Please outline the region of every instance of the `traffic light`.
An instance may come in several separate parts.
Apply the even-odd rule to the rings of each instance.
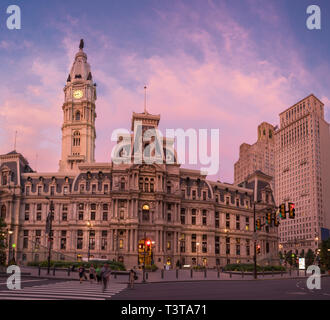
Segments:
[[[145,244],[146,246],[146,250],[147,252],[150,251],[151,247],[151,241],[150,240],[146,240]]]
[[[274,220],[274,226],[277,227],[279,226],[279,221],[275,213]]]
[[[291,203],[289,203],[289,217],[290,219],[294,219],[295,217],[295,204]]]
[[[256,250],[258,255],[259,254],[261,253],[261,248],[260,244],[256,246],[258,247],[256,249],[258,250]]]
[[[260,230],[261,228],[261,219],[257,219],[256,222],[256,230]]]
[[[285,203],[284,203],[280,205],[280,216],[282,219],[286,219],[286,208]]]
[[[272,214],[271,213],[267,213],[266,217],[266,221],[268,225],[271,225],[272,223]]]

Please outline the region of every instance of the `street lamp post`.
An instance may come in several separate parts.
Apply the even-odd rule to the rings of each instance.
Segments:
[[[256,202],[254,202],[254,229],[253,227],[254,233],[254,279],[257,279],[257,241],[256,224]]]
[[[52,229],[52,220],[54,207],[53,202],[51,199],[50,206],[50,212],[48,213],[46,225],[46,234],[48,234],[48,263],[47,274],[50,274],[50,269],[51,253]],[[49,198],[47,197],[45,198],[49,200]]]
[[[87,258],[89,263],[90,257],[90,233],[92,226],[92,225],[88,220],[87,224],[88,230],[88,253]]]
[[[14,254],[11,259],[11,237],[13,233],[13,231],[12,230],[8,230],[8,265],[12,260],[14,261],[15,259]]]
[[[198,241],[196,244],[197,258],[196,264],[197,268],[199,264],[198,263],[198,262],[199,258],[198,260],[199,256],[198,258],[199,252],[199,247],[200,243]]]
[[[144,234],[144,251],[143,255],[144,253],[143,266],[143,278],[142,282],[145,283],[146,283],[145,275],[145,271],[146,255],[146,231]]]

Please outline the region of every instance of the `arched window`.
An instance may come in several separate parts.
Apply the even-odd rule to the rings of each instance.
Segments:
[[[1,218],[4,219],[6,218],[6,206],[4,205],[2,205],[1,210]]]
[[[80,146],[80,133],[79,131],[75,131],[73,135],[73,146]]]
[[[7,185],[7,177],[6,173],[3,173],[2,176],[2,185]]]
[[[144,204],[146,205],[143,205],[142,210],[142,220],[145,221],[149,221],[149,214],[150,208],[148,204]]]
[[[81,116],[80,111],[77,111],[75,116],[75,120],[80,121]]]

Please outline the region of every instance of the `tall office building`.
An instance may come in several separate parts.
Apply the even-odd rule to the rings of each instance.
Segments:
[[[274,163],[274,150],[275,146],[274,139],[274,128],[270,123],[262,122],[258,127],[258,138],[257,142],[251,145],[244,143],[240,146],[240,151],[239,160],[235,163],[234,170],[234,184],[239,184],[244,181],[245,181],[247,177],[256,171],[261,171],[267,175],[274,177],[275,172]],[[271,184],[273,188],[274,186],[273,181]]]
[[[293,250],[293,252],[300,254],[302,250],[317,249],[320,241],[321,228],[330,228],[330,140],[329,125],[324,119],[324,104],[312,94],[292,106],[280,114],[280,129],[275,132],[275,193],[277,205],[290,202],[295,203],[296,215],[295,219],[282,219],[279,231],[280,243],[283,247],[283,251]]]

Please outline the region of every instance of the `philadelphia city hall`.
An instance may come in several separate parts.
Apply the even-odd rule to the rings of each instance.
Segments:
[[[173,162],[142,163],[97,163],[94,157],[96,133],[95,123],[96,113],[96,88],[82,40],[64,89],[62,136],[62,150],[58,173],[37,172],[32,169],[24,156],[15,150],[0,156],[0,213],[7,226],[8,255],[23,264],[33,261],[45,261],[48,255],[47,247],[51,244],[52,260],[76,261],[90,259],[103,259],[121,261],[128,268],[141,266],[144,260],[143,251],[147,250],[146,264],[155,264],[159,267],[182,265],[202,265],[211,268],[232,263],[253,263],[255,240],[258,248],[257,260],[259,265],[278,264],[278,239],[277,228],[266,224],[266,213],[275,207],[271,186],[271,177],[259,171],[252,174],[240,186],[207,180],[206,175],[197,170],[182,168],[176,160],[176,153],[172,154]],[[132,132],[136,122],[142,123],[142,130],[159,127],[160,115],[152,115],[145,109],[143,113],[132,113]],[[263,225],[254,238],[254,211]],[[47,215],[52,212],[52,226],[50,234],[46,233]],[[146,250],[144,246],[146,239],[150,245]]]

